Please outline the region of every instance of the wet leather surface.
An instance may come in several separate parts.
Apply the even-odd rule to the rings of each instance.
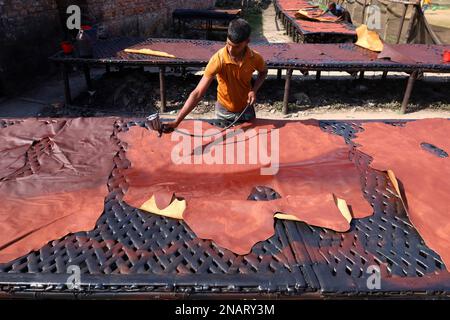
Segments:
[[[434,45],[417,45],[412,47],[412,45],[402,44],[395,45],[389,44],[384,43],[384,47],[382,52],[378,54],[378,59],[388,59],[395,62],[406,64],[437,64],[435,65],[443,64],[442,59],[444,51],[449,49],[449,45],[442,45],[438,46]]]
[[[104,199],[108,191],[106,183],[113,166],[113,157],[119,148],[111,139],[116,118],[78,118],[74,119],[42,120],[29,119],[0,130],[0,204],[0,263],[6,262],[38,249],[53,239],[57,239],[69,233],[92,229],[103,211]]]
[[[187,201],[187,206],[183,218],[196,235],[205,239],[211,239],[221,246],[240,254],[247,254],[256,242],[264,240],[273,235],[273,215],[277,212],[290,214],[307,223],[343,232],[349,230],[349,224],[338,209],[334,197],[345,199],[352,210],[354,219],[372,215],[372,209],[362,195],[359,171],[349,159],[349,147],[343,139],[321,130],[317,121],[271,121],[258,119],[253,122],[240,125],[235,128],[246,130],[236,134],[224,132],[221,139],[211,138],[197,139],[178,136],[164,135],[159,139],[155,133],[139,127],[133,127],[127,132],[119,133],[119,138],[126,143],[126,155],[132,166],[124,171],[129,187],[124,197],[125,202],[138,208],[154,194],[165,198],[172,194]],[[263,154],[272,155],[272,139],[277,139],[273,131],[264,132],[264,130],[279,130],[279,171],[274,175],[261,175],[261,168],[268,168],[268,163],[259,158],[250,163],[249,147],[262,136],[267,137],[267,149]],[[238,164],[236,151],[230,164],[212,163],[211,159],[227,147],[237,150],[237,145],[244,145],[247,162]],[[258,186],[264,186],[277,191],[281,198],[269,201],[257,201],[247,200],[253,188]],[[183,121],[178,130],[194,133],[194,124],[200,121]],[[203,121],[201,125],[205,134],[218,129]],[[173,152],[184,155],[178,163],[172,161]],[[190,140],[184,154],[180,142]]]
[[[433,145],[447,152],[450,152],[450,122],[445,119],[428,119],[409,122],[404,126],[400,127],[377,123],[363,124],[364,131],[359,133],[354,141],[362,146],[357,148],[373,157],[372,167],[379,170],[393,170],[397,178],[403,186],[404,196],[410,220],[423,238],[426,244],[440,255],[446,265],[450,265],[450,198],[449,194],[450,186],[450,158],[439,156],[422,148],[421,144],[425,142]]]
[[[390,60],[394,62],[410,64],[418,63],[417,62],[414,58],[414,56],[411,56],[411,52],[407,53],[401,51],[399,47],[398,47],[384,43],[383,49],[378,55],[378,59],[386,59]]]

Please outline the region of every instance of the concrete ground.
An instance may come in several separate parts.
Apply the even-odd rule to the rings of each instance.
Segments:
[[[280,20],[276,18],[276,14],[274,6],[271,4],[268,8],[263,11],[262,18],[263,16],[262,22],[262,26],[263,34],[267,41],[271,43],[287,43],[292,42],[292,38],[287,35],[285,30]]]
[[[0,117],[10,118],[33,117],[37,117],[41,116],[43,111],[50,106],[56,108],[60,108],[64,107],[64,90],[61,77],[58,75],[36,79],[36,80],[29,90],[27,90],[21,94],[11,98],[3,98],[0,102]],[[71,75],[70,80],[72,95],[74,97],[87,90],[83,74],[79,71],[74,70],[74,71]],[[102,75],[104,70],[102,69],[92,69],[92,75],[94,78]]]

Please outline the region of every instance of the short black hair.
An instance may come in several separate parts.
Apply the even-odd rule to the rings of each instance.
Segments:
[[[240,18],[231,21],[228,28],[228,32],[227,36],[230,41],[236,44],[240,43],[250,38],[251,30],[251,28],[249,24],[246,20]]]

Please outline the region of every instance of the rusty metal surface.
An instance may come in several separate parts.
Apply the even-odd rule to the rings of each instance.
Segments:
[[[237,297],[249,297],[278,296],[299,298],[313,294],[317,296],[374,295],[436,297],[450,297],[450,276],[438,255],[426,246],[420,236],[411,224],[398,199],[388,191],[392,186],[385,175],[368,167],[369,157],[354,152],[352,159],[359,166],[365,197],[373,204],[374,216],[355,220],[350,231],[346,233],[339,233],[298,222],[280,221],[276,222],[276,236],[258,244],[249,255],[239,256],[219,248],[212,242],[198,239],[183,222],[145,213],[129,206],[119,200],[127,185],[120,171],[129,165],[123,148],[114,160],[116,165],[107,184],[110,192],[105,201],[105,210],[94,230],[72,234],[49,243],[39,250],[6,264],[0,265],[0,295],[43,294],[61,293],[61,297],[69,297],[75,293],[87,294],[126,293],[153,295],[158,298],[163,294],[189,296],[208,296],[233,295]],[[361,122],[321,121],[320,125],[325,131],[342,136],[349,144],[361,128]],[[368,290],[366,269],[372,265],[379,266],[382,275],[381,290]],[[77,265],[81,267],[81,291],[67,289],[68,265]],[[116,123],[116,133],[135,125],[144,125],[143,121],[138,123],[125,121]],[[254,200],[263,200],[276,194],[255,189]],[[14,121],[0,121],[1,126],[14,125]],[[403,125],[396,121],[391,125]]]
[[[93,63],[114,64],[137,64],[160,65],[206,65],[212,55],[225,44],[220,42],[201,40],[167,39],[150,39],[125,37],[123,38],[117,38],[105,41],[98,41],[94,49],[93,57],[89,58],[81,58],[74,55],[64,55],[61,51],[49,59],[54,61],[67,62]],[[138,49],[144,47],[149,48],[155,50],[162,51],[176,55],[177,59],[166,58],[139,54],[124,53],[123,49],[132,48]]]
[[[290,19],[298,26],[300,32],[306,35],[312,33],[326,33],[330,34],[330,38],[334,34],[342,34],[349,35],[352,40],[356,35],[355,27],[347,23],[339,22],[320,22],[296,19],[295,15],[295,11],[285,11],[285,15]]]
[[[283,21],[287,21],[288,28],[293,27],[296,31],[302,40],[301,42],[310,43],[327,43],[348,42],[352,42],[356,41],[356,34],[355,27],[349,23],[339,22],[319,22],[296,19],[295,14],[299,9],[303,9],[311,6],[311,4],[304,0],[275,0],[274,3],[278,16],[283,14]]]
[[[403,71],[408,72],[417,70],[433,72],[450,72],[450,64],[443,62],[442,58],[444,50],[450,50],[450,45],[392,45],[391,48],[398,48],[404,55],[415,55],[415,62],[398,62],[381,59],[377,59],[377,53],[348,43],[342,44],[299,44],[295,43],[275,44],[268,44],[256,43],[251,45],[253,49],[262,54],[267,63],[269,68],[292,68],[310,70],[347,70],[354,69],[358,70]],[[168,66],[172,65],[183,66],[205,66],[213,54],[224,46],[224,42],[200,40],[118,38],[106,41],[98,41],[94,49],[94,56],[90,58],[80,58],[73,55],[64,55],[61,51],[49,59],[57,62],[87,64],[111,64]],[[138,54],[125,53],[123,50],[130,47],[137,48],[147,48],[174,54],[177,58],[167,58]]]

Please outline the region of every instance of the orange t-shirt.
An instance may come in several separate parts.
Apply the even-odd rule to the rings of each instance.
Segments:
[[[221,104],[230,112],[241,112],[247,104],[248,94],[251,89],[251,82],[253,71],[263,72],[266,68],[265,62],[261,55],[247,47],[242,63],[238,64],[232,61],[226,47],[216,52],[211,58],[205,70],[204,75],[210,77],[217,76],[218,85],[217,94],[217,101]]]

